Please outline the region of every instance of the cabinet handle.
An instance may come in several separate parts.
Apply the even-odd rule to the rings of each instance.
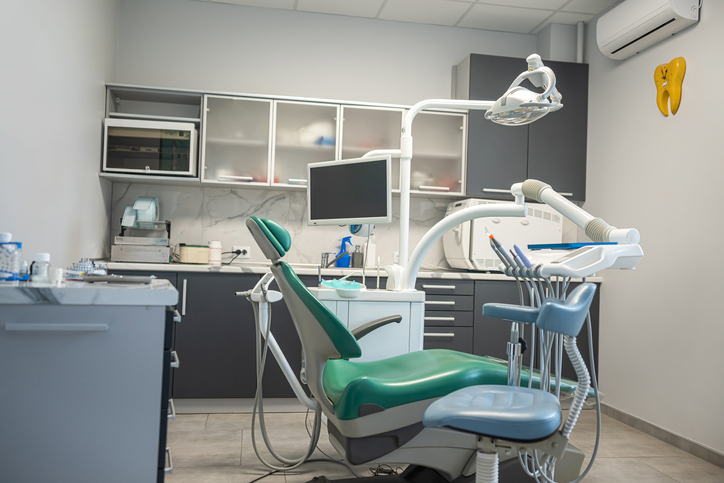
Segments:
[[[450,189],[449,187],[437,186],[419,186],[419,189],[424,190],[446,191],[449,191]]]
[[[173,467],[171,454],[170,449],[169,447],[166,447],[166,459],[168,464],[169,465],[164,467],[164,474],[172,474],[173,472]]]
[[[422,288],[425,289],[446,289],[455,290],[456,287],[453,285],[424,285],[423,283]]]
[[[426,321],[454,321],[455,319],[455,317],[431,317],[433,316],[427,317],[428,316],[424,317],[425,322]]]
[[[453,306],[455,305],[455,301],[425,301],[424,304],[427,305],[449,305]]]
[[[559,192],[557,193],[563,196],[573,196],[573,193],[563,192]]]
[[[70,323],[55,324],[51,323],[8,323],[4,325],[6,331],[28,332],[92,332],[107,331],[110,327],[106,324],[92,324]]]
[[[454,338],[455,334],[453,333],[424,333],[424,337],[429,337],[448,338]]]
[[[182,306],[181,315],[184,316],[186,315],[186,310],[187,288],[187,279],[183,279],[182,288]]]
[[[254,178],[250,176],[237,176],[225,175],[222,175],[218,176],[218,179],[230,180],[239,181],[253,181]]]
[[[182,318],[181,314],[179,313],[177,309],[174,309],[174,316],[173,321],[177,323],[180,323]]]
[[[176,351],[172,351],[171,353],[171,357],[172,359],[170,365],[171,368],[179,368],[180,364],[180,360]]]
[[[175,410],[175,406],[172,398],[168,400],[169,404],[169,407],[171,411],[167,416],[168,420],[175,420],[176,414]]]
[[[307,183],[307,179],[301,179],[289,178],[288,181],[291,184],[305,184]]]

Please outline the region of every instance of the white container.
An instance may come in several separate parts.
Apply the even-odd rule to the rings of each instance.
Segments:
[[[209,246],[189,245],[179,244],[179,259],[180,263],[207,264],[209,263]]]
[[[222,245],[220,241],[209,241],[209,265],[221,265]]]
[[[34,282],[49,282],[50,257],[50,253],[37,253],[31,268],[31,275],[30,279]]]

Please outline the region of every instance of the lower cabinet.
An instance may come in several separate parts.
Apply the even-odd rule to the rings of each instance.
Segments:
[[[517,283],[513,281],[475,281],[475,298],[473,344],[473,354],[493,356],[507,361],[506,344],[510,339],[511,322],[499,319],[488,318],[482,315],[482,308],[485,303],[494,303],[519,304],[520,300]],[[594,362],[598,368],[598,349],[599,307],[601,284],[597,284],[597,289],[590,310],[593,335]],[[577,339],[579,349],[590,372],[588,333],[587,325],[585,323]],[[563,361],[563,376],[575,380],[576,374],[568,358],[564,354]],[[525,327],[525,338],[529,345],[531,344],[530,327]],[[524,365],[528,366],[530,353],[526,352],[523,357]],[[571,290],[579,284],[571,284]]]

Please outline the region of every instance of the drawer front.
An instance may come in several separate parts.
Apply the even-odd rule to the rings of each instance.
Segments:
[[[424,317],[424,322],[425,326],[435,327],[462,326],[473,327],[473,312],[455,311],[428,311]]]
[[[474,295],[474,281],[470,280],[450,280],[428,279],[418,279],[416,282],[416,289],[422,291],[428,294],[444,295],[448,294],[457,295]]]
[[[423,349],[446,349],[468,353],[472,353],[473,347],[473,342],[472,338],[473,332],[473,327],[429,327],[425,326],[424,332]]]
[[[425,311],[472,311],[474,307],[474,297],[462,295],[426,295],[425,306]]]

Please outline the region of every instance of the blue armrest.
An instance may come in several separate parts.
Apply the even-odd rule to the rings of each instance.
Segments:
[[[496,303],[488,303],[483,305],[483,315],[487,317],[499,318],[516,322],[529,323],[535,323],[539,313],[539,308],[525,306]]]

